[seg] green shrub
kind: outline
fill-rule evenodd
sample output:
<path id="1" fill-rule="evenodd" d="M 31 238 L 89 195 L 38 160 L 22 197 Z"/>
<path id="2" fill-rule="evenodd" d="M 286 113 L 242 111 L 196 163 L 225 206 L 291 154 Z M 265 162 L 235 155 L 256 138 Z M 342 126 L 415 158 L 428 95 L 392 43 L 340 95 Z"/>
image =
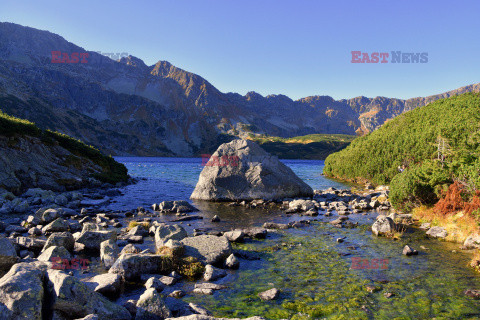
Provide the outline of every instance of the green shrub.
<path id="1" fill-rule="evenodd" d="M 396 175 L 392 180 L 390 186 L 390 202 L 397 208 L 406 212 L 410 211 L 415 207 L 421 205 L 434 205 L 439 199 L 441 186 L 450 184 L 453 180 L 437 161 L 426 161 L 421 164 L 410 168 L 401 173 Z"/>
<path id="2" fill-rule="evenodd" d="M 407 210 L 418 204 L 432 204 L 438 197 L 438 189 L 455 180 L 459 180 L 473 192 L 480 187 L 480 93 L 469 93 L 436 101 L 430 104 L 405 113 L 386 123 L 377 130 L 365 136 L 357 138 L 345 149 L 329 156 L 325 162 L 324 174 L 331 177 L 362 182 L 366 180 L 375 184 L 391 184 L 391 200 L 395 207 Z M 399 168 L 405 168 L 404 173 L 399 173 Z"/>

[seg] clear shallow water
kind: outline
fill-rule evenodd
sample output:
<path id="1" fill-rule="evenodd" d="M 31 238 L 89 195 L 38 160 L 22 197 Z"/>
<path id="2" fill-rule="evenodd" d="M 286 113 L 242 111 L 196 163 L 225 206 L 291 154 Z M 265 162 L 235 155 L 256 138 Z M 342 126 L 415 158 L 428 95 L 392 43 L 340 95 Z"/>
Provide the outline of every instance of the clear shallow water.
<path id="1" fill-rule="evenodd" d="M 140 206 L 148 207 L 154 203 L 169 200 L 188 200 L 194 189 L 201 171 L 203 168 L 201 158 L 172 158 L 150 157 L 115 157 L 116 160 L 126 165 L 130 175 L 134 177 L 144 179 L 135 184 L 122 189 L 125 196 L 115 199 L 116 202 L 107 208 L 114 210 L 128 210 L 136 208 Z M 321 175 L 324 165 L 324 160 L 281 160 L 287 165 L 304 181 L 310 185 L 313 189 L 325 189 L 330 187 L 341 188 L 349 188 L 344 184 L 327 179 Z"/>
<path id="2" fill-rule="evenodd" d="M 378 212 L 371 212 L 366 215 L 350 215 L 350 221 L 360 223 L 355 229 L 338 229 L 327 223 L 337 217 L 335 211 L 332 217 L 321 216 L 308 227 L 270 233 L 267 239 L 235 245 L 236 249 L 246 250 L 257 253 L 263 259 L 255 261 L 240 259 L 241 267 L 219 282 L 227 284 L 227 289 L 217 291 L 211 296 L 194 295 L 190 293 L 194 283 L 181 281 L 175 288 L 184 290 L 189 294 L 182 300 L 200 304 L 212 312 L 214 316 L 233 317 L 262 316 L 273 319 L 480 319 L 480 303 L 462 294 L 467 289 L 480 289 L 480 276 L 467 266 L 471 255 L 467 252 L 458 250 L 459 245 L 425 238 L 424 231 L 412 229 L 399 241 L 376 237 L 371 234 L 371 226 Z M 126 165 L 132 177 L 147 178 L 134 185 L 122 188 L 123 196 L 116 198 L 110 209 L 131 209 L 141 206 L 149 207 L 154 202 L 188 199 L 194 188 L 201 170 L 201 159 L 169 158 L 116 158 Z M 201 211 L 194 213 L 205 218 L 182 224 L 190 235 L 197 228 L 222 231 L 249 226 L 261 226 L 266 220 L 284 223 L 306 218 L 298 215 L 286 215 L 280 210 L 255 210 L 242 207 L 229 207 L 221 203 L 200 202 L 192 202 Z M 285 160 L 286 164 L 301 178 L 315 189 L 324 189 L 329 187 L 344 188 L 348 186 L 322 177 L 323 161 L 295 160 Z M 353 257 L 388 259 L 388 268 L 384 270 L 354 270 L 350 269 Z M 274 286 L 282 291 L 278 301 L 263 302 L 257 294 Z M 401 255 L 404 244 L 408 244 L 421 252 L 418 256 L 408 257 Z M 366 291 L 366 285 L 378 287 L 380 291 L 372 293 Z M 163 221 L 171 221 L 176 216 L 167 215 L 156 218 Z M 210 218 L 216 214 L 220 216 L 221 223 L 211 223 Z M 130 293 L 129 298 L 137 299 L 143 289 Z M 148 239 L 142 247 L 153 249 L 153 242 Z M 387 298 L 383 295 L 387 292 L 395 293 L 395 297 Z M 346 237 L 343 243 L 335 242 L 338 237 Z"/>

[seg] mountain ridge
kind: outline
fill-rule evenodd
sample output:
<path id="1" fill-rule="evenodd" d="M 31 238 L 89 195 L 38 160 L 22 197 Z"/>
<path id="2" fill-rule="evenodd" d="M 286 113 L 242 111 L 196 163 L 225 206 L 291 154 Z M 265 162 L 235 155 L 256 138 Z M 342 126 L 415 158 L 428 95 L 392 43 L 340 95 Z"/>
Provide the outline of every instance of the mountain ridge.
<path id="1" fill-rule="evenodd" d="M 246 138 L 259 135 L 275 136 L 286 138 L 311 134 L 364 134 L 374 130 L 390 119 L 412 109 L 429 103 L 440 98 L 466 92 L 480 92 L 480 84 L 473 84 L 433 96 L 412 98 L 407 100 L 382 97 L 369 98 L 363 97 L 336 100 L 329 96 L 316 95 L 295 100 L 280 94 L 263 96 L 253 90 L 244 95 L 236 93 L 223 93 L 201 76 L 182 69 L 162 60 L 150 66 L 135 56 L 123 57 L 117 61 L 80 47 L 53 33 L 10 23 L 1 22 L 0 30 L 0 98 L 7 99 L 14 97 L 24 102 L 35 101 L 47 109 L 54 121 L 38 124 L 44 127 L 48 126 L 94 144 L 103 151 L 118 155 L 192 156 L 213 151 L 221 143 L 237 137 Z M 88 63 L 68 64 L 51 63 L 51 51 L 89 53 Z M 36 120 L 28 117 L 40 117 L 34 106 L 29 109 L 25 106 L 7 109 L 12 115 Z M 67 111 L 71 112 L 69 119 L 76 128 L 76 133 L 65 125 L 60 125 Z M 86 124 L 94 129 L 86 130 Z M 104 130 L 111 132 L 105 136 Z"/>

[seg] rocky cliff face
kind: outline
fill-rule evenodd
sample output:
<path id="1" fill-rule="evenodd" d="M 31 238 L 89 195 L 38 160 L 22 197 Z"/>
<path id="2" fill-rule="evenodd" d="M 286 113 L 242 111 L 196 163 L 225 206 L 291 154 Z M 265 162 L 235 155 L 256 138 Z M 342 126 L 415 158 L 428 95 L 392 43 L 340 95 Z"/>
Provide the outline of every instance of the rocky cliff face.
<path id="1" fill-rule="evenodd" d="M 62 191 L 94 186 L 98 186 L 105 182 L 115 183 L 128 181 L 127 169 L 123 165 L 117 162 L 112 158 L 101 154 L 98 150 L 68 136 L 53 132 L 41 130 L 30 122 L 0 113 L 0 191 L 4 189 L 12 192 L 19 193 L 29 188 L 40 188 L 58 191 Z"/>
<path id="2" fill-rule="evenodd" d="M 165 61 L 160 61 L 152 66 L 147 66 L 142 60 L 131 56 L 116 61 L 77 46 L 54 34 L 10 23 L 0 23 L 0 108 L 15 115 L 36 121 L 41 127 L 59 130 L 97 146 L 102 150 L 117 155 L 150 155 L 165 156 L 172 155 L 189 156 L 212 152 L 223 142 L 231 140 L 233 136 L 246 137 L 249 133 L 288 137 L 316 133 L 360 134 L 374 130 L 385 122 L 401 113 L 443 97 L 464 92 L 480 91 L 480 83 L 435 96 L 405 100 L 380 97 L 373 98 L 359 97 L 347 100 L 335 100 L 327 96 L 312 96 L 295 101 L 283 95 L 271 95 L 264 97 L 252 91 L 243 96 L 235 93 L 222 93 L 202 77 L 180 69 Z M 70 54 L 88 52 L 87 63 L 52 63 L 52 50 Z"/>
<path id="3" fill-rule="evenodd" d="M 65 149 L 59 146 L 49 146 L 43 143 L 40 139 L 31 137 L 11 138 L 0 136 L 0 187 L 10 191 L 18 192 L 29 187 L 37 187 L 50 190 L 62 191 L 67 188 L 72 189 L 88 185 L 91 181 L 87 178 L 94 174 L 102 172 L 102 168 L 89 160 L 77 157 Z"/>

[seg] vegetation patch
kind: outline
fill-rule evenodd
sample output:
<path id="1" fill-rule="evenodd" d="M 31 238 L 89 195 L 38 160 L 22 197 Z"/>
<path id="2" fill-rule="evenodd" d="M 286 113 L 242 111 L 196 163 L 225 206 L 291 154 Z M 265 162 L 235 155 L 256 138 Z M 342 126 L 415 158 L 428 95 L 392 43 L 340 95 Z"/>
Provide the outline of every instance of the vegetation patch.
<path id="1" fill-rule="evenodd" d="M 289 138 L 285 138 L 251 134 L 248 139 L 255 141 L 266 151 L 277 156 L 282 159 L 325 159 L 328 155 L 341 150 L 348 146 L 355 136 L 338 134 L 313 134 Z"/>
<path id="2" fill-rule="evenodd" d="M 377 130 L 365 136 L 357 138 L 345 149 L 328 157 L 325 162 L 324 175 L 355 181 L 369 181 L 375 184 L 390 184 L 392 204 L 398 209 L 409 211 L 420 205 L 433 205 L 445 196 L 445 192 L 453 182 L 457 182 L 463 186 L 462 193 L 466 202 L 475 201 L 476 190 L 480 188 L 480 93 L 469 93 L 436 101 L 426 106 L 414 109 L 389 121 Z"/>

